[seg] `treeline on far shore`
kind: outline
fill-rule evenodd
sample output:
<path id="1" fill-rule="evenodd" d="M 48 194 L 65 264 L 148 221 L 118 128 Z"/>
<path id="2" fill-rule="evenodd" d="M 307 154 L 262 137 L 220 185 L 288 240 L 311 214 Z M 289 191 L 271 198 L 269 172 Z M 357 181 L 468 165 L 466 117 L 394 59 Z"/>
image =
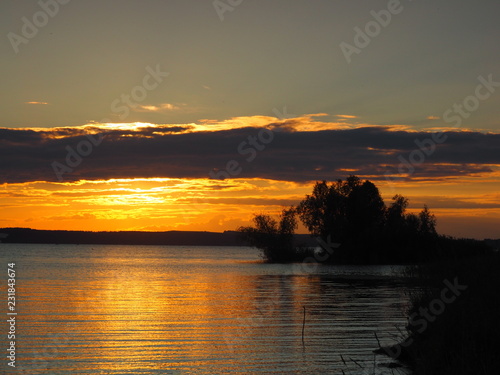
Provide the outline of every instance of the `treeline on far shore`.
<path id="1" fill-rule="evenodd" d="M 39 244 L 57 244 L 128 245 L 174 246 L 247 246 L 238 232 L 234 231 L 215 232 L 201 231 L 165 231 L 161 232 L 143 231 L 86 231 L 64 230 L 40 230 L 28 228 L 0 228 L 0 243 Z M 316 241 L 305 234 L 296 234 L 293 239 L 298 243 L 306 243 L 313 246 Z"/>
<path id="2" fill-rule="evenodd" d="M 306 196 L 298 205 L 283 209 L 278 221 L 267 214 L 254 215 L 253 226 L 237 228 L 247 243 L 260 249 L 266 262 L 297 262 L 312 256 L 324 262 L 342 264 L 403 264 L 429 262 L 441 259 L 454 259 L 490 253 L 499 247 L 499 240 L 482 241 L 464 238 L 456 238 L 438 234 L 436 230 L 437 219 L 425 204 L 419 213 L 408 213 L 409 200 L 401 195 L 395 195 L 389 205 L 384 202 L 377 187 L 370 180 L 363 181 L 356 176 L 350 176 L 345 181 L 339 180 L 330 184 L 325 181 L 315 183 L 311 194 Z M 294 235 L 300 221 L 309 231 L 312 237 L 317 239 L 317 248 L 297 245 Z M 324 244 L 336 244 L 333 248 Z"/>

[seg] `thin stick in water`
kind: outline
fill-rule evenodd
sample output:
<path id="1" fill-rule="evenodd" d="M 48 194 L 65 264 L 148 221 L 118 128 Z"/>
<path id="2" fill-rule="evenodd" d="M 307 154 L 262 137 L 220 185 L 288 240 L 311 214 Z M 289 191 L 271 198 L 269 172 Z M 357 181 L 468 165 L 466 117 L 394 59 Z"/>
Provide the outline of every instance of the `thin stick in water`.
<path id="1" fill-rule="evenodd" d="M 349 358 L 351 361 L 355 363 L 358 367 L 363 368 L 357 361 L 351 358 Z"/>
<path id="2" fill-rule="evenodd" d="M 379 339 L 376 332 L 374 332 L 375 337 L 377 341 L 379 348 L 383 348 L 382 347 L 380 343 Z"/>
<path id="3" fill-rule="evenodd" d="M 302 334 L 302 342 L 304 346 L 304 335 L 305 323 L 306 309 L 304 305 L 303 307 L 303 317 Z"/>
<path id="4" fill-rule="evenodd" d="M 344 365 L 347 366 L 347 365 L 341 353 L 340 356 Z"/>

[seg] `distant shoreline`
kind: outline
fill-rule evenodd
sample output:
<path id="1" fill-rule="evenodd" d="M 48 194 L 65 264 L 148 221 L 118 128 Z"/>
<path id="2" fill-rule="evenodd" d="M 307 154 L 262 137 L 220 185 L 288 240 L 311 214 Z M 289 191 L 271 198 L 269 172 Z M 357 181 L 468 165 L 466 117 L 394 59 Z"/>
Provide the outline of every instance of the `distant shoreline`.
<path id="1" fill-rule="evenodd" d="M 50 244 L 89 244 L 96 245 L 100 244 L 107 245 L 164 245 L 187 246 L 248 246 L 248 244 L 242 240 L 238 232 L 234 231 L 217 232 L 197 231 L 176 231 L 154 232 L 132 231 L 98 231 L 100 232 L 86 231 L 46 230 L 39 230 L 27 228 L 0 228 L 0 242 L 5 243 Z M 298 244 L 303 244 L 309 246 L 317 246 L 312 238 L 307 234 L 297 234 L 296 239 Z"/>

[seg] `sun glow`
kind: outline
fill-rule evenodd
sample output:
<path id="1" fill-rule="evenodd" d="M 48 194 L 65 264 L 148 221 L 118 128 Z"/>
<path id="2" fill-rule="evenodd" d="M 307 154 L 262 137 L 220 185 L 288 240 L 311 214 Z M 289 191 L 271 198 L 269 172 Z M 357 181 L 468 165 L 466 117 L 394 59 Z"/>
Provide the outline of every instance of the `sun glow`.
<path id="1" fill-rule="evenodd" d="M 240 226 L 249 224 L 254 214 L 265 213 L 276 215 L 284 208 L 298 203 L 306 194 L 310 194 L 314 182 L 302 183 L 264 179 L 231 179 L 223 180 L 167 178 L 139 178 L 135 179 L 84 180 L 73 182 L 35 182 L 0 185 L 0 225 L 4 227 L 30 227 L 34 229 L 97 230 L 144 230 L 148 231 L 189 230 L 215 231 L 234 230 Z M 488 217 L 490 225 L 500 225 L 500 210 L 498 188 L 500 181 L 500 171 L 483 176 L 442 179 L 430 179 L 415 181 L 395 181 L 366 176 L 379 187 L 386 203 L 390 204 L 393 195 L 402 194 L 410 199 L 410 210 L 419 211 L 426 203 L 438 217 L 438 229 L 454 234 L 454 227 L 466 230 Z M 305 229 L 301 227 L 299 231 L 304 233 Z"/>
<path id="2" fill-rule="evenodd" d="M 305 193 L 309 189 L 308 185 L 270 180 L 226 180 L 155 178 L 142 179 L 120 179 L 55 183 L 39 182 L 16 184 L 4 184 L 0 194 L 0 212 L 3 218 L 3 226 L 31 227 L 37 229 L 96 230 L 208 230 L 219 231 L 235 229 L 237 226 L 247 224 L 254 212 L 279 212 L 281 207 L 298 201 Z"/>

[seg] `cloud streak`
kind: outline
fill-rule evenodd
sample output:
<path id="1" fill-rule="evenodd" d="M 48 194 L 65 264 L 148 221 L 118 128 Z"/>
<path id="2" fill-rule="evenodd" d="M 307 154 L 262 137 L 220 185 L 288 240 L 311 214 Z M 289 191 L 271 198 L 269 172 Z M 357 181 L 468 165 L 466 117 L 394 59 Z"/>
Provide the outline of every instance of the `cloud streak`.
<path id="1" fill-rule="evenodd" d="M 118 126 L 92 125 L 69 128 L 39 129 L 0 129 L 0 182 L 5 183 L 57 180 L 50 164 L 55 161 L 64 162 L 68 146 L 73 148 L 89 134 L 105 133 L 102 143 L 71 173 L 65 174 L 65 181 L 92 180 L 118 178 L 145 178 L 158 177 L 181 178 L 207 178 L 210 171 L 222 170 L 230 160 L 237 160 L 242 169 L 237 178 L 261 178 L 301 182 L 344 177 L 350 173 L 381 180 L 388 173 L 397 173 L 398 155 L 407 156 L 415 149 L 415 140 L 429 138 L 429 132 L 410 131 L 398 126 L 340 126 L 336 123 L 314 122 L 309 116 L 278 121 L 273 117 L 256 116 L 244 120 L 220 122 L 205 122 L 201 124 L 162 125 L 140 124 Z M 500 171 L 499 134 L 464 131 L 447 131 L 447 142 L 437 145 L 436 151 L 411 175 L 412 179 L 434 179 L 496 173 Z M 249 137 L 256 137 L 262 128 L 270 129 L 274 135 L 273 140 L 250 162 L 247 154 L 238 152 L 238 146 Z"/>
<path id="2" fill-rule="evenodd" d="M 155 105 L 138 105 L 133 109 L 137 112 L 166 112 L 173 111 L 181 109 L 182 106 L 185 106 L 185 104 L 175 105 L 177 104 L 165 103 L 161 103 L 163 104 Z"/>

